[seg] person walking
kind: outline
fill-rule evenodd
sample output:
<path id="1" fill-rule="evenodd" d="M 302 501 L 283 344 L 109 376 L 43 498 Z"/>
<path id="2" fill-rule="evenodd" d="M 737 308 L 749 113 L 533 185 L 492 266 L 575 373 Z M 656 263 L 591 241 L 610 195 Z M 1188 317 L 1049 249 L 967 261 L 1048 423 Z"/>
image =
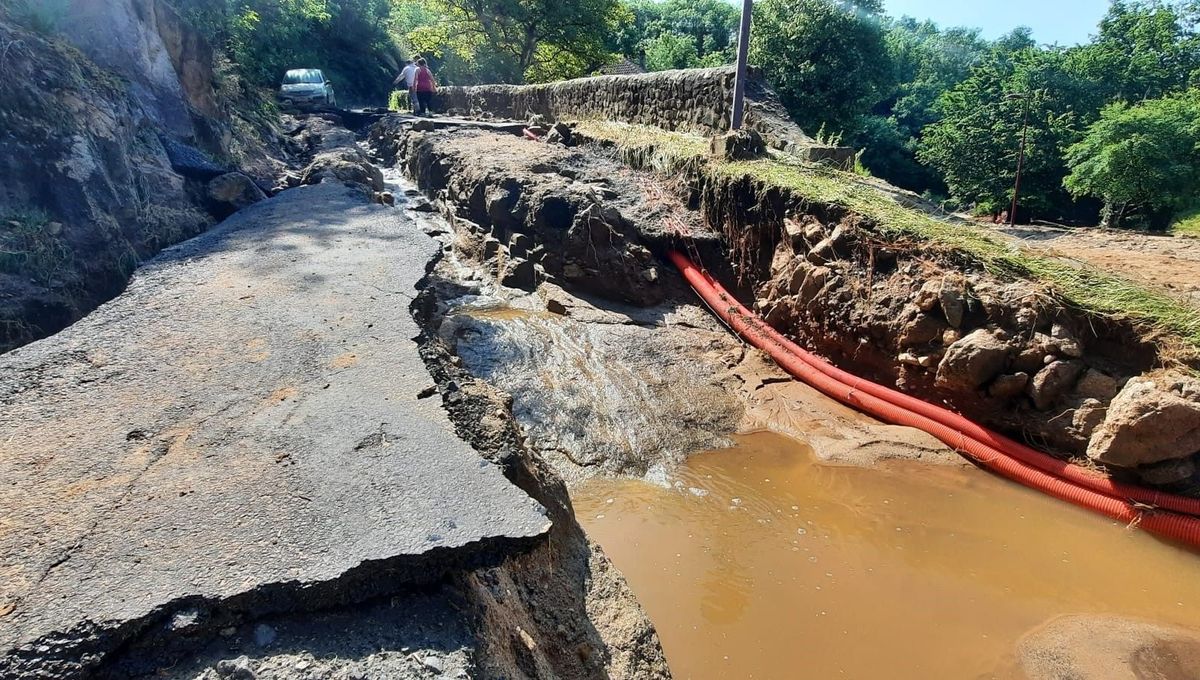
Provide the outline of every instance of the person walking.
<path id="1" fill-rule="evenodd" d="M 394 87 L 398 85 L 403 81 L 409 96 L 410 109 L 415 113 L 417 109 L 417 103 L 413 88 L 415 76 L 418 67 L 415 58 L 407 60 L 405 66 L 397 77 L 393 82 Z"/>
<path id="2" fill-rule="evenodd" d="M 413 91 L 416 101 L 415 114 L 424 116 L 429 115 L 433 96 L 436 91 L 436 85 L 433 75 L 424 58 L 419 58 L 416 63 L 417 68 L 413 80 Z"/>

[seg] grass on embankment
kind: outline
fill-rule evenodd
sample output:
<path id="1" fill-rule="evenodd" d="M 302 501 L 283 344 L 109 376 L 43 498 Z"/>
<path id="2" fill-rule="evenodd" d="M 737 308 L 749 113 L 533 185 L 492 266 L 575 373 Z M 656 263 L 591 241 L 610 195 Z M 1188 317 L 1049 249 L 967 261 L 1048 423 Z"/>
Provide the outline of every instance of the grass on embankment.
<path id="1" fill-rule="evenodd" d="M 621 148 L 652 156 L 648 165 L 669 172 L 701 159 L 715 176 L 748 177 L 789 191 L 804 200 L 817 204 L 838 205 L 871 220 L 880 233 L 897 240 L 909 239 L 947 251 L 965 254 L 992 274 L 1004 278 L 1023 278 L 1049 285 L 1068 305 L 1105 317 L 1134 319 L 1181 341 L 1191 354 L 1200 353 L 1200 309 L 1172 296 L 1079 262 L 1033 254 L 977 226 L 940 219 L 926 212 L 901 205 L 895 199 L 851 173 L 793 160 L 767 158 L 752 161 L 720 162 L 707 158 L 707 138 L 641 126 L 601 122 L 582 122 L 577 129 L 586 137 L 613 142 Z M 1192 221 L 1200 231 L 1200 214 Z"/>
<path id="2" fill-rule="evenodd" d="M 1175 222 L 1171 227 L 1171 231 L 1174 235 L 1195 238 L 1200 238 L 1200 207 L 1196 207 L 1183 213 Z"/>

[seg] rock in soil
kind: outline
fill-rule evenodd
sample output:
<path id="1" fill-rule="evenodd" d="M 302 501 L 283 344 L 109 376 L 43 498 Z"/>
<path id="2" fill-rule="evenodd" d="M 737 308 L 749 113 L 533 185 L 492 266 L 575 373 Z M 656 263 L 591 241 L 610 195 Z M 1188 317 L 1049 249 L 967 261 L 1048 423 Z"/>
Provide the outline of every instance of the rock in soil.
<path id="1" fill-rule="evenodd" d="M 995 377 L 1004 368 L 1013 349 L 1011 343 L 995 332 L 988 329 L 977 329 L 948 347 L 937 371 L 937 383 L 943 387 L 965 389 L 977 389 Z"/>
<path id="2" fill-rule="evenodd" d="M 209 181 L 206 187 L 206 192 L 214 213 L 219 217 L 223 218 L 241 209 L 266 198 L 265 194 L 249 176 L 239 172 L 231 172 L 217 177 Z"/>
<path id="3" fill-rule="evenodd" d="M 1029 382 L 1029 374 L 1022 372 L 1011 374 L 997 376 L 988 389 L 988 392 L 991 396 L 1002 399 L 1008 399 L 1023 393 Z"/>
<path id="4" fill-rule="evenodd" d="M 1124 467 L 1131 467 L 1186 457 L 1200 451 L 1200 381 L 1190 378 L 1177 378 L 1162 375 L 1151 378 L 1141 377 L 1131 379 L 1109 405 L 1105 420 L 1093 433 L 1087 449 L 1088 457 L 1102 463 Z"/>
<path id="5" fill-rule="evenodd" d="M 1029 394 L 1036 408 L 1040 410 L 1047 410 L 1053 406 L 1060 396 L 1070 390 L 1076 379 L 1085 368 L 1083 362 L 1076 360 L 1068 361 L 1054 361 L 1035 374 L 1028 387 Z"/>

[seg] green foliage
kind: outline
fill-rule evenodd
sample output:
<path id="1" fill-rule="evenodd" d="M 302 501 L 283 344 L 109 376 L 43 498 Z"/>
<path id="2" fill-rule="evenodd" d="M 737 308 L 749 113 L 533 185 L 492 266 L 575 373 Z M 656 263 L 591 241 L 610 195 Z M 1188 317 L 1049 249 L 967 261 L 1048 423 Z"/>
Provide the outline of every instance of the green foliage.
<path id="1" fill-rule="evenodd" d="M 754 30 L 751 37 L 750 59 L 762 68 L 767 79 L 774 85 L 783 103 L 802 128 L 813 131 L 823 124 L 835 130 L 846 130 L 874 103 L 880 100 L 892 87 L 892 68 L 878 17 L 872 14 L 872 7 L 843 0 L 763 0 L 754 7 Z"/>
<path id="2" fill-rule="evenodd" d="M 1194 206 L 1182 212 L 1171 226 L 1171 232 L 1178 236 L 1194 238 L 1200 238 L 1200 206 Z"/>
<path id="3" fill-rule="evenodd" d="M 1083 139 L 1067 149 L 1066 159 L 1071 171 L 1063 181 L 1072 194 L 1093 196 L 1103 199 L 1105 222 L 1117 227 L 1130 210 L 1173 212 L 1187 205 L 1200 191 L 1200 93 L 1193 91 L 1180 95 L 1145 101 L 1132 106 L 1119 101 L 1104 108 L 1099 119 L 1089 127 Z"/>
<path id="4" fill-rule="evenodd" d="M 972 66 L 987 52 L 988 46 L 975 30 L 952 28 L 943 31 L 930 21 L 920 22 L 907 17 L 886 24 L 885 41 L 894 70 L 896 85 L 892 91 L 873 107 L 871 115 L 860 117 L 850 141 L 864 149 L 863 161 L 876 174 L 899 186 L 919 192 L 934 190 L 944 193 L 945 187 L 938 173 L 917 161 L 915 154 L 924 127 L 940 119 L 935 106 L 940 95 L 966 78 Z"/>
<path id="5" fill-rule="evenodd" d="M 255 87 L 276 88 L 284 72 L 291 68 L 321 68 L 332 81 L 343 101 L 383 101 L 400 62 L 400 46 L 390 29 L 393 0 L 195 0 L 180 5 L 185 17 L 225 51 L 238 68 L 238 75 Z"/>
<path id="6" fill-rule="evenodd" d="M 393 111 L 406 111 L 411 110 L 411 102 L 408 90 L 393 90 L 389 95 L 387 108 Z"/>
<path id="7" fill-rule="evenodd" d="M 739 12 L 734 6 L 722 0 L 667 0 L 661 3 L 650 0 L 633 0 L 626 5 L 630 18 L 615 35 L 612 44 L 612 50 L 636 61 L 644 61 L 644 67 L 650 71 L 720 65 L 733 61 L 735 47 L 732 41 L 738 26 Z"/>
<path id="8" fill-rule="evenodd" d="M 1200 4 L 1193 2 L 1169 4 L 1157 0 L 1135 1 L 1115 0 L 1099 26 L 1099 33 L 1092 43 L 1071 52 L 1072 69 L 1095 86 L 1097 95 L 1104 101 L 1120 100 L 1129 102 L 1161 97 L 1168 93 L 1185 88 L 1200 66 L 1200 37 L 1197 33 L 1197 22 L 1200 18 Z"/>
<path id="9" fill-rule="evenodd" d="M 925 128 L 916 156 L 941 172 L 953 198 L 960 203 L 974 205 L 979 213 L 996 215 L 1009 208 L 1023 135 L 1025 139 L 1025 155 L 1022 173 L 1021 207 L 1049 213 L 1070 203 L 1060 184 L 1065 173 L 1061 151 L 1077 139 L 1085 122 L 1076 106 L 1089 97 L 1088 84 L 1075 78 L 1065 70 L 1066 56 L 1062 49 L 1021 48 L 1014 53 L 997 46 L 972 69 L 968 78 L 941 96 L 937 105 L 943 119 Z"/>
<path id="10" fill-rule="evenodd" d="M 399 0 L 396 25 L 406 42 L 414 49 L 433 57 L 444 81 L 458 83 L 543 81 L 583 75 L 613 60 L 608 37 L 622 23 L 632 17 L 618 0 Z"/>
<path id="11" fill-rule="evenodd" d="M 0 272 L 26 276 L 43 285 L 47 285 L 69 269 L 73 254 L 62 240 L 62 224 L 51 221 L 47 214 L 38 210 L 28 210 L 11 213 L 0 218 Z"/>
<path id="12" fill-rule="evenodd" d="M 645 49 L 645 68 L 652 71 L 687 68 L 693 66 L 699 62 L 696 43 L 692 37 L 673 33 L 663 33 L 647 42 Z"/>
<path id="13" fill-rule="evenodd" d="M 873 176 L 869 168 L 863 163 L 862 159 L 865 151 L 861 149 L 854 155 L 853 164 L 850 171 L 859 176 L 864 177 L 871 177 Z"/>
<path id="14" fill-rule="evenodd" d="M 1161 179 L 1160 172 L 1179 177 L 1178 168 L 1138 166 L 1134 157 L 1164 159 L 1162 146 L 1146 137 L 1125 141 L 1107 155 L 1100 145 L 1105 132 L 1120 126 L 1108 122 L 1086 146 L 1074 147 L 1109 103 L 1160 97 L 1186 88 L 1200 66 L 1200 42 L 1196 31 L 1199 3 L 1128 2 L 1114 1 L 1093 43 L 1073 49 L 1035 47 L 1026 32 L 1015 32 L 996 42 L 988 53 L 971 67 L 969 76 L 940 96 L 935 111 L 942 118 L 923 129 L 916 158 L 940 172 L 954 200 L 975 206 L 980 212 L 996 214 L 1004 210 L 1011 200 L 1023 109 L 1028 104 L 1029 122 L 1026 162 L 1022 173 L 1021 207 L 1043 216 L 1073 218 L 1082 213 L 1072 197 L 1117 196 L 1116 186 Z M 1078 170 L 1068 185 L 1071 196 L 1061 191 L 1068 171 L 1067 149 L 1074 148 Z M 1121 202 L 1108 204 L 1118 219 L 1124 212 Z M 1141 179 L 1133 179 L 1134 168 L 1146 175 Z M 1118 157 L 1126 166 L 1122 172 L 1116 164 Z M 1154 204 L 1138 199 L 1148 209 Z"/>

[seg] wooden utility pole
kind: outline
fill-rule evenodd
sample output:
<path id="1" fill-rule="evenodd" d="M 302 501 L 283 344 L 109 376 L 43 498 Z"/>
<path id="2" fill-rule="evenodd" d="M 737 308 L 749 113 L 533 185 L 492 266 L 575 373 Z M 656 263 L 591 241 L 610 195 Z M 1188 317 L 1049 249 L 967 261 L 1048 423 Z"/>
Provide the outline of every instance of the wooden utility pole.
<path id="1" fill-rule="evenodd" d="M 737 130 L 741 128 L 743 122 L 744 94 L 747 76 L 747 57 L 753 0 L 743 0 L 738 40 L 737 59 L 734 87 L 732 113 L 730 125 L 730 130 Z"/>
<path id="2" fill-rule="evenodd" d="M 1019 193 L 1021 176 L 1025 154 L 1027 136 L 1029 105 L 1029 93 L 1021 95 L 1009 95 L 1008 99 L 1021 99 L 1023 102 L 1023 123 L 1019 154 L 1015 177 L 1012 201 L 1010 209 L 1009 224 L 1010 228 L 1014 227 L 1018 205 L 1018 197 Z"/>

